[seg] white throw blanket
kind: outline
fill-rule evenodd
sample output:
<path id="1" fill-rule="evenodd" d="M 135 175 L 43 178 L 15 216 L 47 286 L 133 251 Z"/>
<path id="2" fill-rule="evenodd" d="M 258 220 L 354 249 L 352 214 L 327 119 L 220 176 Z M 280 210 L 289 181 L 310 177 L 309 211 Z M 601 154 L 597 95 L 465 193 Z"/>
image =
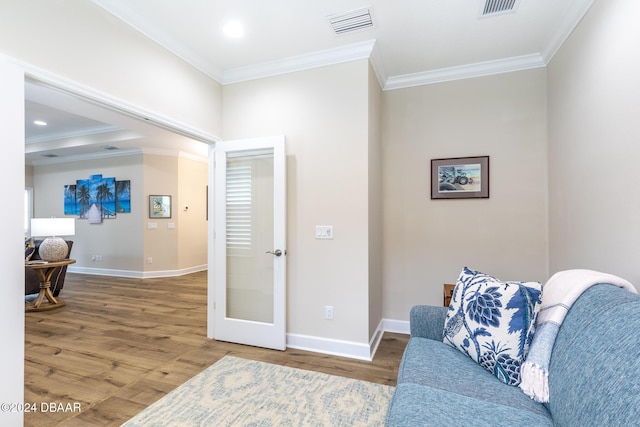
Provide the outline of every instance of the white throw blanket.
<path id="1" fill-rule="evenodd" d="M 526 359 L 521 368 L 521 381 L 520 388 L 529 396 L 539 402 L 549 402 L 548 375 L 548 370 L 551 354 L 557 333 L 567 313 L 573 304 L 587 288 L 597 284 L 612 284 L 637 294 L 635 287 L 629 282 L 619 277 L 610 274 L 589 270 L 577 269 L 558 272 L 551 277 L 542 288 L 542 302 L 536 325 L 536 331 Z"/>

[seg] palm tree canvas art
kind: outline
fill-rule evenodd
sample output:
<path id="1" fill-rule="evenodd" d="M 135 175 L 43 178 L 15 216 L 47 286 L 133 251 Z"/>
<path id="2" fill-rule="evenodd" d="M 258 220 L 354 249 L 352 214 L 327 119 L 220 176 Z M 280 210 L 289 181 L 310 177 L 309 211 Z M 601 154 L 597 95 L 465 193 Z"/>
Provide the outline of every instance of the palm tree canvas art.
<path id="1" fill-rule="evenodd" d="M 64 215 L 78 215 L 77 208 L 78 210 L 77 201 L 76 185 L 74 184 L 64 185 Z"/>
<path id="2" fill-rule="evenodd" d="M 91 175 L 89 179 L 81 180 L 77 180 L 75 185 L 65 185 L 64 198 L 64 211 L 66 215 L 76 215 L 81 219 L 88 219 L 92 223 L 98 223 L 105 219 L 109 219 L 116 218 L 116 213 L 126 213 L 130 212 L 130 181 L 116 181 L 113 177 L 105 178 L 101 175 Z"/>
<path id="3" fill-rule="evenodd" d="M 121 181 L 116 181 L 116 213 L 131 213 L 130 194 L 130 180 L 123 180 Z"/>

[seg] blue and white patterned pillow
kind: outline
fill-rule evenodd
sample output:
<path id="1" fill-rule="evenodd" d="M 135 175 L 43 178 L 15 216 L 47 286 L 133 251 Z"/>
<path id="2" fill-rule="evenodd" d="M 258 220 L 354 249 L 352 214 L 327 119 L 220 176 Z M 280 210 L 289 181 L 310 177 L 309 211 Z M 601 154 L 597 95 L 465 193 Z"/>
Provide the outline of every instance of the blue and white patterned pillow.
<path id="1" fill-rule="evenodd" d="M 443 342 L 462 351 L 505 383 L 515 386 L 520 383 L 520 367 L 525 358 L 535 331 L 535 324 L 541 302 L 541 284 L 537 282 L 503 282 L 491 276 L 464 267 L 457 281 L 446 318 L 443 334 Z"/>

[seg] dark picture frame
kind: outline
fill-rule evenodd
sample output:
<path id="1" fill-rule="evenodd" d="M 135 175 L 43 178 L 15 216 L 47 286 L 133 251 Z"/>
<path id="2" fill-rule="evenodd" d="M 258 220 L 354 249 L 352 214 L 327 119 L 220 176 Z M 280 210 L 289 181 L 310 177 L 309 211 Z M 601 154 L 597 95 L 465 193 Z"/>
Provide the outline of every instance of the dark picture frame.
<path id="1" fill-rule="evenodd" d="M 149 195 L 149 218 L 171 218 L 171 195 Z"/>
<path id="2" fill-rule="evenodd" d="M 489 156 L 475 156 L 473 157 L 467 157 L 431 159 L 431 199 L 489 198 Z"/>

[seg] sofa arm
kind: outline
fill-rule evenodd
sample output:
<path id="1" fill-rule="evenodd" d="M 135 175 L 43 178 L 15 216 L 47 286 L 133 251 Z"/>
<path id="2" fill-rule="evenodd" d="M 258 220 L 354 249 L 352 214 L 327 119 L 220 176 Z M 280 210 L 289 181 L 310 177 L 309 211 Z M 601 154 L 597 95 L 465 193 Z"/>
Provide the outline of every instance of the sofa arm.
<path id="1" fill-rule="evenodd" d="M 410 314 L 410 331 L 412 337 L 421 337 L 441 341 L 443 337 L 444 324 L 448 308 L 443 306 L 434 306 L 420 305 L 412 307 Z"/>

